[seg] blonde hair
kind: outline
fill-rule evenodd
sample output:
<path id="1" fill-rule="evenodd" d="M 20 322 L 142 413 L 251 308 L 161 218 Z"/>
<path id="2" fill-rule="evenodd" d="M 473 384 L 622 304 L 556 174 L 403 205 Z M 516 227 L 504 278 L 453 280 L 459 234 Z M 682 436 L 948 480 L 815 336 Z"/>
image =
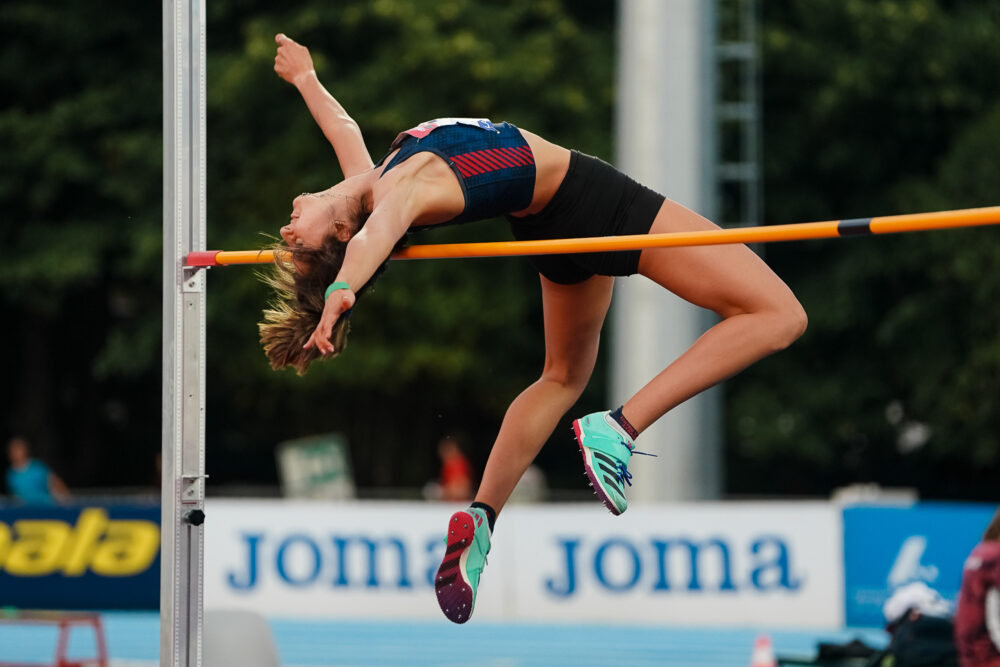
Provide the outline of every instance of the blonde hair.
<path id="1" fill-rule="evenodd" d="M 318 248 L 298 247 L 292 249 L 280 244 L 275 245 L 275 261 L 271 269 L 258 274 L 261 280 L 275 290 L 275 297 L 263 312 L 263 321 L 259 323 L 260 341 L 273 369 L 278 370 L 291 366 L 302 376 L 311 362 L 323 356 L 313 347 L 307 350 L 303 348 L 320 321 L 325 305 L 325 290 L 337 277 L 343 263 L 348 241 L 340 240 L 335 233 L 330 233 Z M 352 202 L 349 214 L 355 234 L 361 229 L 371 214 L 370 200 L 347 197 Z M 345 349 L 350 328 L 349 318 L 342 316 L 333 327 L 331 338 L 335 352 L 325 358 L 335 358 Z M 357 300 L 368 290 L 386 266 L 385 262 L 355 294 Z"/>
<path id="2" fill-rule="evenodd" d="M 320 248 L 297 248 L 288 252 L 275 252 L 275 264 L 270 270 L 259 274 L 263 282 L 275 290 L 275 297 L 263 312 L 263 321 L 259 323 L 260 341 L 273 369 L 279 370 L 292 365 L 300 376 L 305 373 L 310 363 L 321 356 L 315 347 L 302 349 L 319 323 L 324 309 L 326 287 L 335 280 L 342 264 L 347 244 L 331 234 Z M 329 358 L 337 356 L 345 349 L 350 319 L 342 316 L 333 327 L 331 338 L 335 351 Z M 374 278 L 358 291 L 358 297 L 373 282 Z"/>

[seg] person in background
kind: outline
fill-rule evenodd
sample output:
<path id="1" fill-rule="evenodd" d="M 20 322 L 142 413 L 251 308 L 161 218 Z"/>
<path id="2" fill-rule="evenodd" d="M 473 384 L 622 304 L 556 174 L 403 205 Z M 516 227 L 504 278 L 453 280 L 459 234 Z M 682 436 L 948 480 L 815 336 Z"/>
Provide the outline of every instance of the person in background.
<path id="1" fill-rule="evenodd" d="M 57 501 L 63 502 L 69 499 L 70 493 L 65 483 L 42 462 L 31 458 L 27 439 L 16 435 L 8 441 L 8 456 L 10 463 L 6 478 L 9 493 L 22 503 L 36 505 L 50 505 Z"/>
<path id="2" fill-rule="evenodd" d="M 915 581 L 897 588 L 883 606 L 887 632 L 891 638 L 888 648 L 877 663 L 878 667 L 958 667 L 951 604 L 935 590 L 922 581 Z"/>
<path id="3" fill-rule="evenodd" d="M 473 495 L 473 487 L 470 463 L 463 453 L 456 438 L 449 436 L 445 436 L 438 443 L 438 454 L 442 464 L 440 475 L 441 500 L 448 502 L 460 502 L 472 500 Z"/>
<path id="4" fill-rule="evenodd" d="M 965 563 L 955 622 L 955 637 L 961 667 L 1000 667 L 1000 509 L 998 509 L 985 531 L 981 542 L 972 551 Z"/>

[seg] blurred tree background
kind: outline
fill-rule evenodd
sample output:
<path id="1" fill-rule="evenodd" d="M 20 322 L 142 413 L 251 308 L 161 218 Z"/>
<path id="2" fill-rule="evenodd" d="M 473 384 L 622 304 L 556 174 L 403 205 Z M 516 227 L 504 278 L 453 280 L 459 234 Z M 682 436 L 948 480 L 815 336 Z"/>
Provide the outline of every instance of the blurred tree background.
<path id="1" fill-rule="evenodd" d="M 2 230 L 0 276 L 9 350 L 3 387 L 3 434 L 24 433 L 71 486 L 155 485 L 154 457 L 160 445 L 161 6 L 110 0 L 99 9 L 64 0 L 41 4 L 12 0 L 0 6 L 0 134 Z M 821 494 L 853 480 L 913 485 L 930 497 L 990 497 L 1000 468 L 998 392 L 1000 388 L 1000 279 L 990 270 L 1000 258 L 998 231 L 986 230 L 768 246 L 766 258 L 801 297 L 811 317 L 810 332 L 794 347 L 727 383 L 727 481 L 733 494 Z M 252 0 L 221 0 L 209 4 L 209 247 L 243 248 L 261 245 L 286 220 L 295 194 L 325 187 L 341 178 L 335 158 L 294 89 L 273 75 L 274 33 L 281 31 L 311 47 L 321 79 L 361 123 L 371 153 L 378 157 L 399 130 L 440 115 L 505 118 L 563 144 L 610 159 L 614 94 L 615 3 L 609 1 L 309 0 L 286 7 Z M 417 487 L 436 475 L 435 441 L 446 433 L 459 433 L 480 467 L 510 398 L 538 375 L 543 357 L 537 277 L 524 260 L 395 262 L 359 309 L 347 354 L 303 377 L 270 371 L 256 341 L 256 322 L 269 294 L 247 269 L 213 270 L 209 276 L 208 468 L 213 485 L 275 484 L 274 445 L 283 440 L 328 430 L 346 433 L 361 488 Z M 971 0 L 767 0 L 762 16 L 766 222 L 800 221 L 995 204 L 1000 130 L 999 8 Z M 567 419 L 538 460 L 555 487 L 583 490 Z M 510 238 L 503 221 L 422 233 L 417 242 Z M 605 406 L 605 373 L 601 364 L 575 413 Z"/>
<path id="2" fill-rule="evenodd" d="M 917 487 L 925 497 L 996 498 L 1000 466 L 1000 274 L 1000 230 L 988 228 L 838 241 L 769 245 L 765 257 L 796 291 L 810 316 L 810 330 L 793 348 L 752 369 L 727 385 L 727 461 L 731 492 L 813 493 L 856 481 Z M 763 3 L 764 127 L 766 223 L 819 220 L 997 205 L 1000 174 L 1000 82 L 994 74 L 1000 66 L 1000 5 L 969 0 L 769 0 Z"/>

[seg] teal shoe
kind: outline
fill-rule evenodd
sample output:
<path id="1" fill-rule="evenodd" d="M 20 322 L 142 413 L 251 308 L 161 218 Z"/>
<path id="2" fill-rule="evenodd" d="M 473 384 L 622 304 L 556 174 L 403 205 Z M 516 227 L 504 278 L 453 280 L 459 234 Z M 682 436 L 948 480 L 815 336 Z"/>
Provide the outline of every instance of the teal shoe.
<path id="1" fill-rule="evenodd" d="M 469 508 L 453 514 L 449 521 L 445 555 L 436 575 L 435 587 L 439 604 L 447 619 L 460 624 L 468 621 L 473 612 L 479 581 L 490 547 L 490 533 L 486 514 L 482 509 Z"/>
<path id="2" fill-rule="evenodd" d="M 631 486 L 632 475 L 628 472 L 627 466 L 634 449 L 634 442 L 609 416 L 609 410 L 587 415 L 573 422 L 573 430 L 583 457 L 585 472 L 597 496 L 614 515 L 620 515 L 627 509 L 628 503 L 625 493 L 625 485 Z"/>

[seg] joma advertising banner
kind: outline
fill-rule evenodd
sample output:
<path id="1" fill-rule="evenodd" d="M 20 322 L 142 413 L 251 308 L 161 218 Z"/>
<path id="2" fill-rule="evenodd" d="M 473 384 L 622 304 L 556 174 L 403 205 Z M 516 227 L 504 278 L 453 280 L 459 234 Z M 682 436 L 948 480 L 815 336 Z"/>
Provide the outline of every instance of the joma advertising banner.
<path id="1" fill-rule="evenodd" d="M 709 503 L 634 507 L 618 518 L 593 505 L 512 506 L 503 510 L 476 602 L 476 618 L 519 620 L 594 620 L 624 622 L 837 627 L 843 621 L 843 568 L 839 509 L 828 503 Z M 444 550 L 444 530 L 452 506 L 423 504 L 210 500 L 207 506 L 205 588 L 206 607 L 250 608 L 270 616 L 439 618 L 432 580 Z"/>
<path id="2" fill-rule="evenodd" d="M 0 507 L 0 605 L 33 609 L 159 609 L 160 547 L 160 506 L 88 506 L 66 507 Z"/>

